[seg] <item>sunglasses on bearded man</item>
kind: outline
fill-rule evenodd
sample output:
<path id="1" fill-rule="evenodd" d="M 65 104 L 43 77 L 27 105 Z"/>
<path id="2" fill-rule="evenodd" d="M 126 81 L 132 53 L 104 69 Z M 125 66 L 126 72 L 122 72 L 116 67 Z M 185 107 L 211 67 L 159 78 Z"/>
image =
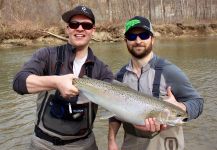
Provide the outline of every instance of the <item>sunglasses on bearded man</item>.
<path id="1" fill-rule="evenodd" d="M 138 34 L 130 33 L 126 34 L 125 37 L 127 40 L 132 41 L 136 40 L 137 38 L 138 35 L 141 40 L 145 40 L 149 39 L 150 35 L 151 37 L 151 33 L 147 32 L 143 32 Z"/>

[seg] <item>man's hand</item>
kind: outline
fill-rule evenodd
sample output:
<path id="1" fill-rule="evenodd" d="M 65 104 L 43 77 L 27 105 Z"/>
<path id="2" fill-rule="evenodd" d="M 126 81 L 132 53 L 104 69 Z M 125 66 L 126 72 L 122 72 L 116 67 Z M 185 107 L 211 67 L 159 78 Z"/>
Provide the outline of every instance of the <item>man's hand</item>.
<path id="1" fill-rule="evenodd" d="M 167 125 L 159 124 L 156 120 L 156 118 L 147 118 L 149 119 L 145 119 L 145 125 L 135 125 L 134 127 L 140 130 L 144 131 L 155 132 L 163 130 L 167 128 Z M 167 95 L 168 95 L 166 99 L 164 100 L 175 105 L 183 109 L 183 110 L 187 110 L 186 109 L 185 105 L 182 103 L 177 102 L 177 101 L 174 96 L 171 90 L 171 87 L 168 87 L 167 90 Z M 184 105 L 184 108 L 183 106 Z"/>
<path id="2" fill-rule="evenodd" d="M 67 98 L 68 98 L 78 95 L 79 92 L 77 88 L 72 84 L 72 80 L 77 77 L 74 76 L 74 74 L 68 74 L 66 75 L 58 76 L 57 87 L 60 92 L 62 96 L 62 97 Z"/>
<path id="3" fill-rule="evenodd" d="M 182 103 L 177 101 L 174 96 L 171 90 L 171 87 L 168 87 L 167 90 L 167 94 L 168 96 L 164 101 L 168 102 L 179 107 L 185 111 L 186 111 L 186 106 Z"/>
<path id="4" fill-rule="evenodd" d="M 158 123 L 156 120 L 156 118 L 147 118 L 149 119 L 145 119 L 145 125 L 134 125 L 134 127 L 142 131 L 156 132 L 159 131 L 164 130 L 167 126 L 168 125 L 163 125 Z"/>

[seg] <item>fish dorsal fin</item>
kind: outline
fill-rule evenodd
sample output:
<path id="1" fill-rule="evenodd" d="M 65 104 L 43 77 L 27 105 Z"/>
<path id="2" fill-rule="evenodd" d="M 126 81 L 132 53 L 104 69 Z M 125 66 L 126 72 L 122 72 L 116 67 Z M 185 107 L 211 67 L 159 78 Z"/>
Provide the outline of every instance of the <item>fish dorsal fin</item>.
<path id="1" fill-rule="evenodd" d="M 82 78 L 86 79 L 90 79 L 91 78 L 86 75 L 85 74 Z"/>
<path id="2" fill-rule="evenodd" d="M 115 114 L 107 110 L 104 110 L 100 112 L 100 119 L 108 119 L 115 116 Z"/>

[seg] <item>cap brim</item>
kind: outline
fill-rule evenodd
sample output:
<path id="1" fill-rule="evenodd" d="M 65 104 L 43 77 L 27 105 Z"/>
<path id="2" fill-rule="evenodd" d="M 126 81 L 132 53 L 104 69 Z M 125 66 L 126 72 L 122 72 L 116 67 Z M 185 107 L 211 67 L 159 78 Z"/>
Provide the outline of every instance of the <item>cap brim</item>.
<path id="1" fill-rule="evenodd" d="M 151 31 L 150 30 L 147 26 L 139 25 L 135 25 L 135 26 L 131 28 L 127 31 L 126 31 L 124 35 L 128 34 L 129 32 L 136 28 L 140 28 L 145 30 L 149 32 L 153 35 L 155 34 Z"/>
<path id="2" fill-rule="evenodd" d="M 69 23 L 72 17 L 77 15 L 81 15 L 85 16 L 90 19 L 93 23 L 95 23 L 93 19 L 94 18 L 92 18 L 86 14 L 81 12 L 82 11 L 80 11 L 71 10 L 66 12 L 62 15 L 62 19 L 67 23 Z"/>

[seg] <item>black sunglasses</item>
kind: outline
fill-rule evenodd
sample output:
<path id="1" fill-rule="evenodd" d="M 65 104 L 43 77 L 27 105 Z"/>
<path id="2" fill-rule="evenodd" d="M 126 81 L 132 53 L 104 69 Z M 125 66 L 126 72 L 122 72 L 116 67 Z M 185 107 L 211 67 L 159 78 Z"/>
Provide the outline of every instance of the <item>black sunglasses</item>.
<path id="1" fill-rule="evenodd" d="M 136 34 L 132 33 L 128 33 L 125 37 L 127 40 L 132 41 L 136 40 L 137 36 L 139 36 L 141 40 L 145 40 L 150 39 L 148 38 L 152 35 L 148 32 L 141 32 L 143 33 Z"/>
<path id="2" fill-rule="evenodd" d="M 81 25 L 84 30 L 88 30 L 92 29 L 94 25 L 92 23 L 86 22 L 81 22 L 71 21 L 73 22 L 69 22 L 68 26 L 72 29 L 76 29 Z"/>

